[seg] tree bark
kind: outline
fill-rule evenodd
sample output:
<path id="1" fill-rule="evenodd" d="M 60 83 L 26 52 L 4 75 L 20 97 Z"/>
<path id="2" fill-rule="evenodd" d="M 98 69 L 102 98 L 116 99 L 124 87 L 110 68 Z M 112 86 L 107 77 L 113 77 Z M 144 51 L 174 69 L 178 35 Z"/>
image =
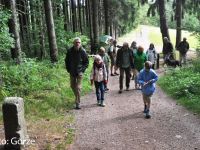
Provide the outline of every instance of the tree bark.
<path id="1" fill-rule="evenodd" d="M 79 19 L 79 23 L 80 33 L 82 34 L 83 33 L 82 26 L 82 14 L 81 16 L 82 12 L 81 14 L 82 6 L 82 5 L 80 1 L 81 0 L 77 0 L 78 2 L 78 7 Z"/>
<path id="2" fill-rule="evenodd" d="M 109 35 L 109 30 L 110 32 L 109 27 L 110 27 L 109 24 L 109 0 L 104 0 L 104 7 L 105 11 L 104 9 L 105 13 L 105 34 L 108 35 Z"/>
<path id="3" fill-rule="evenodd" d="M 166 37 L 170 40 L 168 29 L 166 18 L 165 2 L 165 1 L 166 0 L 158 0 L 159 7 L 160 21 L 160 28 L 162 36 L 162 40 L 165 36 Z"/>
<path id="4" fill-rule="evenodd" d="M 182 0 L 176 0 L 176 48 L 181 41 L 181 29 L 182 15 Z"/>
<path id="5" fill-rule="evenodd" d="M 53 63 L 57 62 L 57 52 L 58 54 L 56 39 L 54 24 L 53 15 L 52 9 L 52 5 L 51 0 L 44 0 L 45 15 L 47 28 L 49 43 L 50 52 L 51 62 Z"/>
<path id="6" fill-rule="evenodd" d="M 16 63 L 20 64 L 20 56 L 21 50 L 20 39 L 18 27 L 19 26 L 17 18 L 16 3 L 16 1 L 14 0 L 8 0 L 10 1 L 5 1 L 5 6 L 12 11 L 12 15 L 8 22 L 9 30 L 10 33 L 13 34 L 15 41 L 15 45 L 12 49 L 11 47 L 11 55 L 12 59 L 16 59 Z"/>
<path id="7" fill-rule="evenodd" d="M 93 19 L 92 17 L 93 32 L 93 36 L 94 40 L 93 38 L 92 49 L 92 53 L 96 54 L 95 53 L 97 52 L 99 43 L 99 31 L 98 16 L 98 0 L 93 0 L 92 2 L 92 6 L 93 10 L 92 8 L 93 12 L 92 15 Z"/>
<path id="8" fill-rule="evenodd" d="M 77 32 L 77 16 L 76 9 L 75 0 L 71 0 L 71 5 L 72 9 L 71 7 L 72 11 L 72 19 L 73 31 L 74 33 Z"/>

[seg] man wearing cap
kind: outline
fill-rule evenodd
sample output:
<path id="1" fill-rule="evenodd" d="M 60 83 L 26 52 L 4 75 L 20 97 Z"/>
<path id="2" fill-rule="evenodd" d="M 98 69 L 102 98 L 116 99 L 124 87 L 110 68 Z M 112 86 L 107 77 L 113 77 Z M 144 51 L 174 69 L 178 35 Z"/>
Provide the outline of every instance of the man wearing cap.
<path id="1" fill-rule="evenodd" d="M 75 96 L 75 102 L 76 104 L 75 109 L 80 109 L 80 103 L 81 87 L 81 83 L 83 78 L 83 74 L 88 66 L 89 62 L 88 57 L 85 50 L 81 45 L 81 39 L 78 37 L 76 37 L 73 42 L 73 46 L 67 50 L 65 61 L 65 64 L 67 71 L 70 75 L 70 84 L 72 89 Z"/>

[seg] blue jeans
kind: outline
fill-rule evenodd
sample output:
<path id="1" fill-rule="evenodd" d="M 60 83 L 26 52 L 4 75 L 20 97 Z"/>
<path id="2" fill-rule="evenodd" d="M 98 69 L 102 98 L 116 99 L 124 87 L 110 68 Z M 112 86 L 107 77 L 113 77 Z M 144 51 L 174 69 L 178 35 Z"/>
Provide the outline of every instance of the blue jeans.
<path id="1" fill-rule="evenodd" d="M 94 84 L 95 82 L 96 93 L 97 101 L 101 101 L 99 100 L 103 101 L 104 99 L 104 93 L 105 91 L 104 86 L 104 82 L 103 81 L 99 82 L 95 81 Z"/>

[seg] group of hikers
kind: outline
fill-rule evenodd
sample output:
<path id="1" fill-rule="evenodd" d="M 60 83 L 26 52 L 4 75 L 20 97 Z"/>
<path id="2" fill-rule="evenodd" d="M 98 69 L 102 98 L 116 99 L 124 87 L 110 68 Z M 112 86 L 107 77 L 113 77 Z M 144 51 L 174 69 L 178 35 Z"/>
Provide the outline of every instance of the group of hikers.
<path id="1" fill-rule="evenodd" d="M 131 79 L 135 81 L 135 89 L 138 89 L 142 91 L 144 106 L 144 112 L 146 118 L 150 118 L 150 108 L 151 98 L 155 90 L 155 83 L 158 79 L 158 76 L 154 70 L 157 58 L 157 53 L 152 42 L 146 52 L 144 52 L 144 48 L 141 46 L 137 46 L 137 43 L 134 41 L 132 42 L 130 48 L 128 43 L 124 42 L 122 46 L 117 45 L 117 41 L 113 39 L 109 39 L 109 48 L 105 49 L 104 47 L 100 47 L 96 55 L 94 55 L 94 60 L 91 72 L 90 78 L 91 84 L 95 86 L 96 92 L 97 105 L 105 107 L 104 96 L 105 92 L 109 90 L 108 85 L 109 76 L 119 76 L 119 89 L 118 93 L 120 94 L 123 92 L 124 78 L 125 73 L 125 81 L 126 91 L 129 91 Z M 65 61 L 66 68 L 70 75 L 70 84 L 72 89 L 75 96 L 75 109 L 81 109 L 80 104 L 81 83 L 83 76 L 83 74 L 88 66 L 89 62 L 88 56 L 85 50 L 81 45 L 81 39 L 78 37 L 74 39 L 73 46 L 67 51 Z M 172 53 L 173 47 L 169 40 L 165 36 L 164 40 L 163 51 L 164 62 L 168 56 Z M 182 48 L 189 50 L 189 44 L 185 44 L 186 38 L 184 38 L 179 47 L 179 51 L 181 54 Z M 182 59 L 186 62 L 186 52 L 182 55 L 180 55 Z"/>

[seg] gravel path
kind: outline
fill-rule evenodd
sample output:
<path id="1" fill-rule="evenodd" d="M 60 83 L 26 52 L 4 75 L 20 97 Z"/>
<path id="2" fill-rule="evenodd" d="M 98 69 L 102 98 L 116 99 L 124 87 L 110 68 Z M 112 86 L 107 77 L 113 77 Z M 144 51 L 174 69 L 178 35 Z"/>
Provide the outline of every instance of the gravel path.
<path id="1" fill-rule="evenodd" d="M 119 86 L 119 76 L 114 77 L 110 77 L 109 85 L 110 91 L 106 95 L 106 107 L 100 107 L 96 105 L 96 97 L 94 91 L 88 95 L 82 98 L 82 110 L 74 111 L 76 118 L 76 134 L 74 143 L 70 146 L 69 150 L 200 150 L 200 117 L 188 111 L 184 108 L 176 104 L 175 100 L 167 96 L 158 86 L 152 100 L 151 109 L 152 119 L 145 119 L 143 112 L 143 104 L 141 91 L 133 89 L 134 85 L 133 79 L 131 82 L 131 87 L 130 91 L 125 91 L 121 94 L 118 94 Z M 149 44 L 148 35 L 148 29 L 144 26 L 138 34 L 133 36 L 136 38 L 138 45 L 143 45 L 146 50 Z M 162 74 L 162 69 L 157 72 Z M 118 41 L 122 43 L 122 41 Z"/>
<path id="2" fill-rule="evenodd" d="M 109 89 L 111 89 L 106 95 L 106 107 L 100 107 L 96 105 L 95 93 L 94 92 L 82 98 L 82 110 L 74 111 L 76 116 L 76 135 L 74 144 L 68 149 L 73 150 L 189 150 L 200 149 L 200 118 L 189 112 L 182 107 L 176 104 L 176 102 L 169 97 L 158 87 L 156 92 L 153 97 L 151 110 L 152 114 L 152 119 L 145 119 L 143 113 L 143 105 L 141 91 L 133 89 L 134 85 L 133 80 L 131 83 L 131 87 L 130 91 L 125 91 L 121 94 L 118 94 L 118 76 L 110 77 Z"/>

